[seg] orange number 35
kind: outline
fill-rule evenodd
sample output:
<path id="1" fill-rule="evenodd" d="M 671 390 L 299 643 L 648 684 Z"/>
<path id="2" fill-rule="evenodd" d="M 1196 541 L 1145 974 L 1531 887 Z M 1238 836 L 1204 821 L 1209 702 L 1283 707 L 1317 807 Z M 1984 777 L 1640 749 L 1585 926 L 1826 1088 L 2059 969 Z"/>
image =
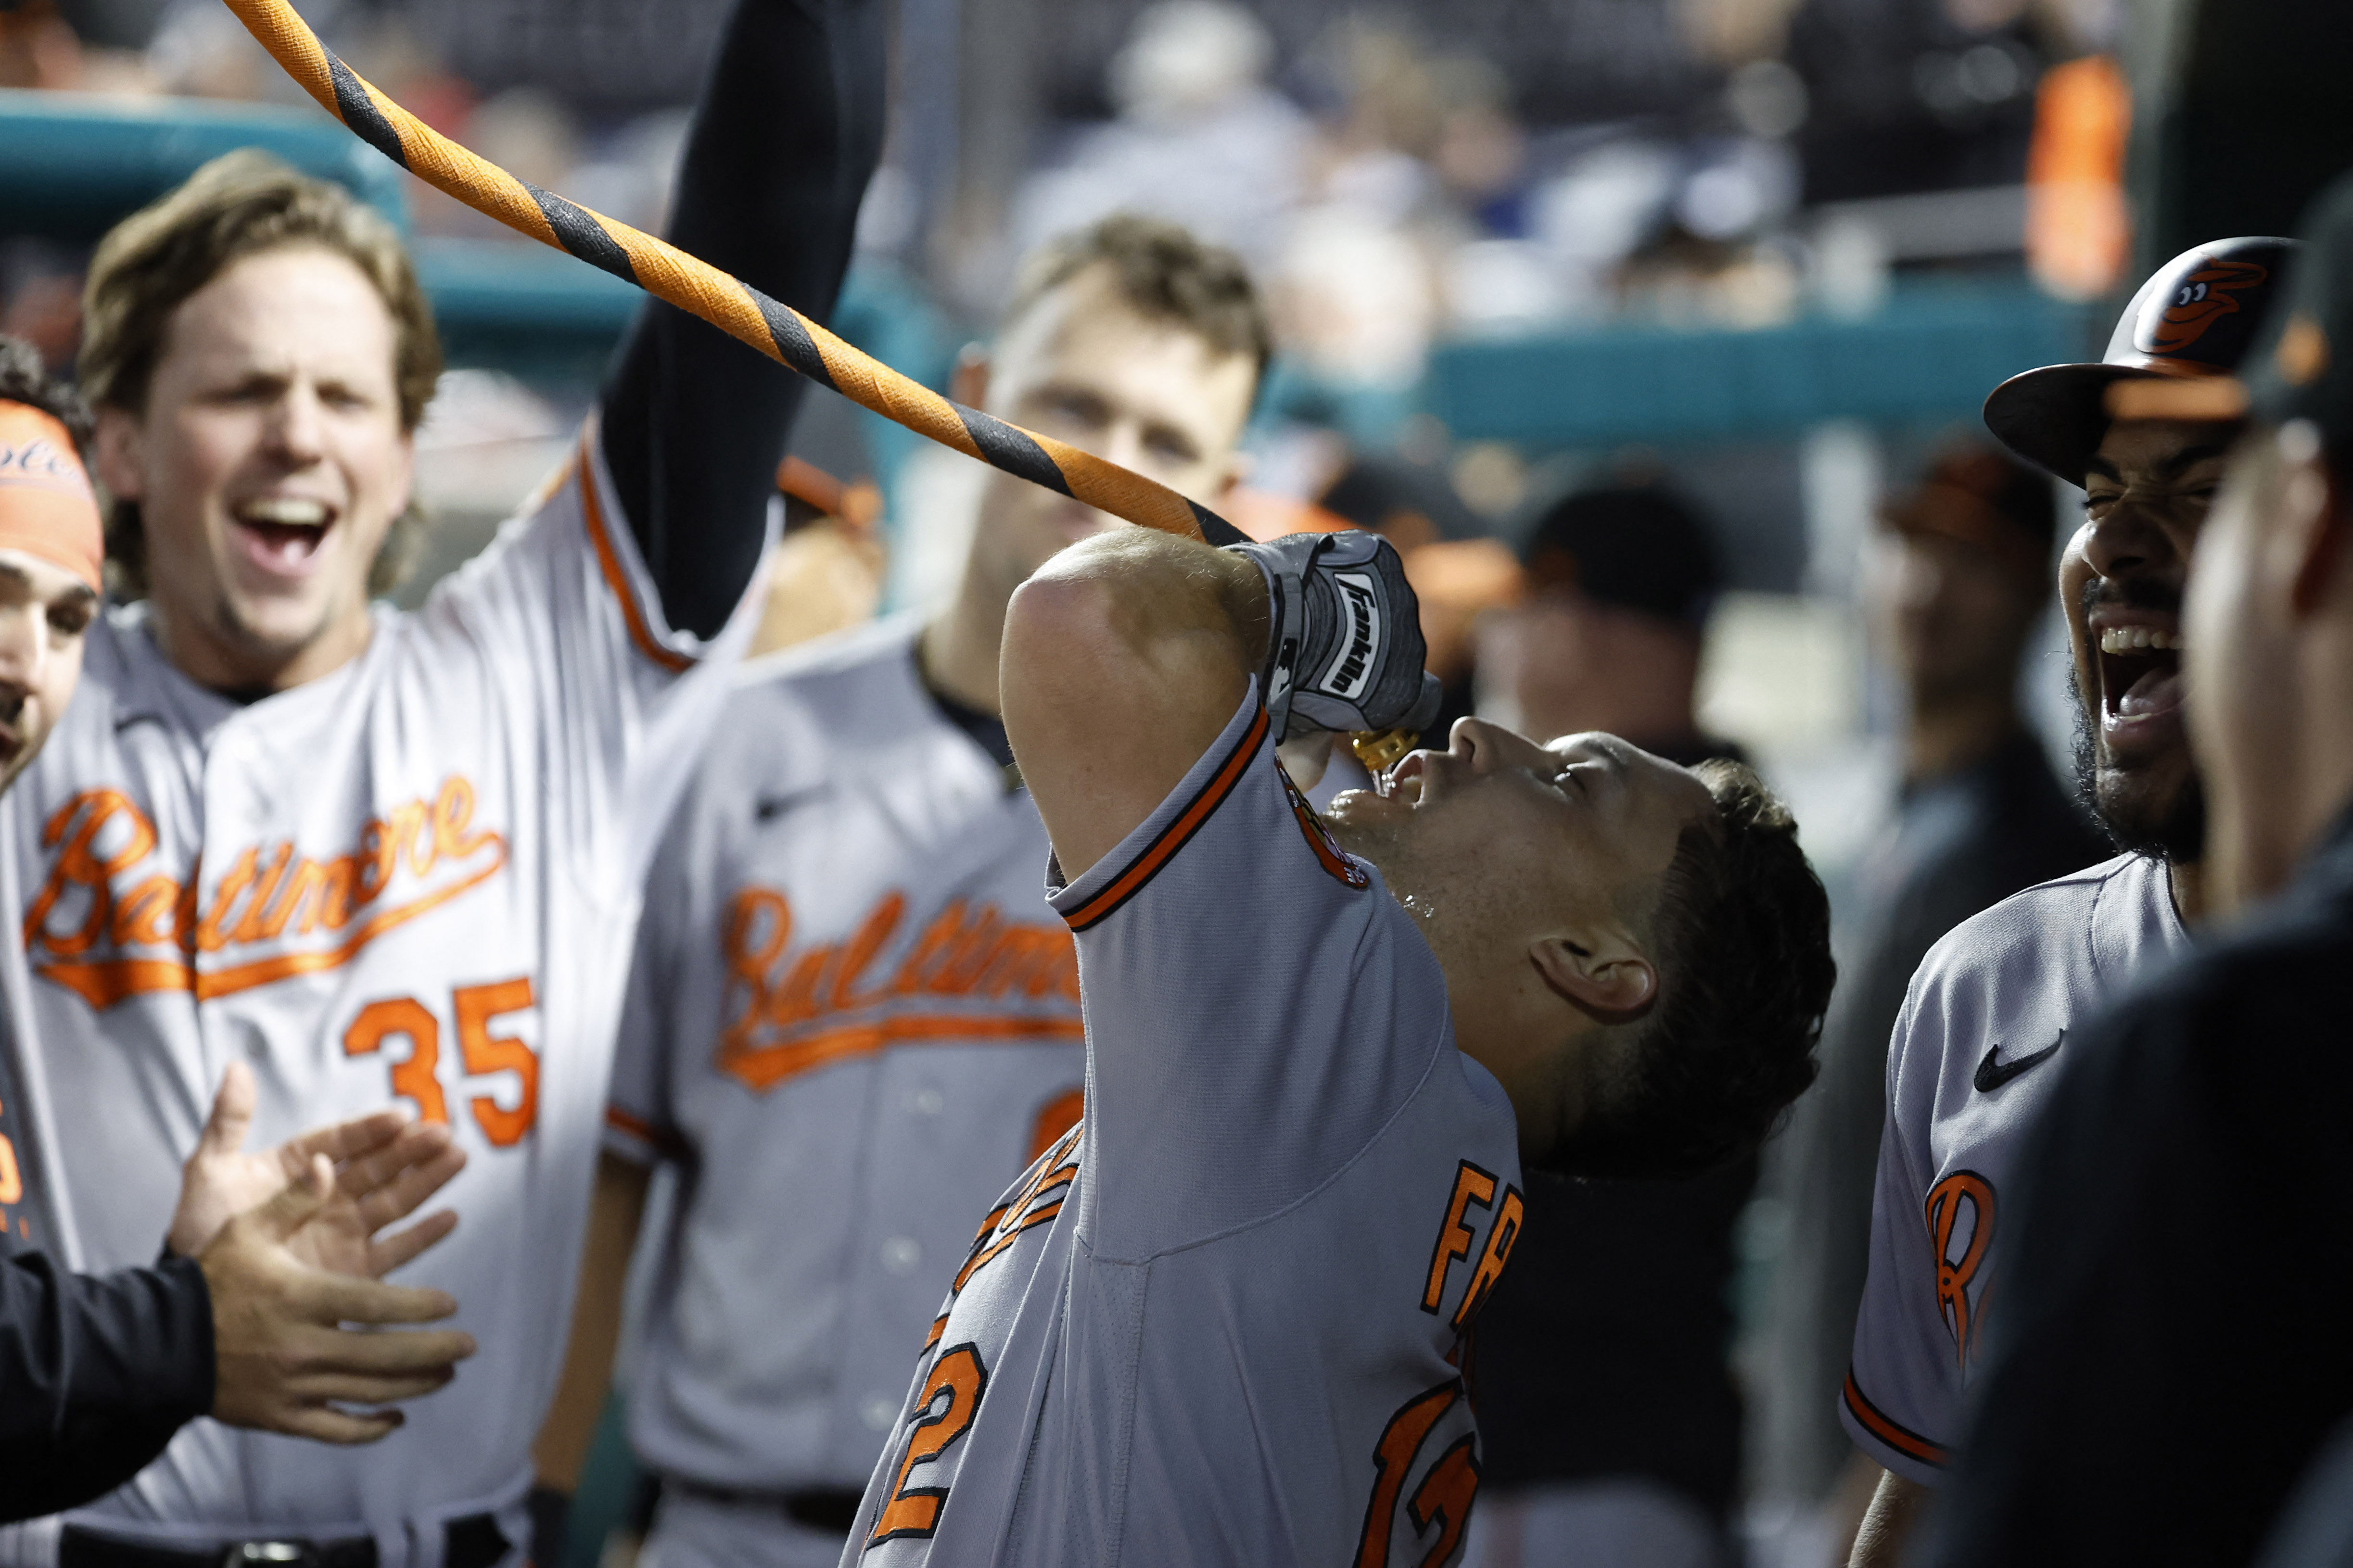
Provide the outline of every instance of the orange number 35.
<path id="1" fill-rule="evenodd" d="M 451 998 L 463 1072 L 472 1079 L 512 1071 L 519 1087 L 512 1108 L 488 1093 L 470 1098 L 469 1109 L 491 1145 L 509 1148 L 521 1141 L 535 1124 L 539 1065 L 535 1054 L 522 1040 L 492 1034 L 493 1019 L 536 1005 L 533 984 L 527 976 L 498 983 L 457 988 Z M 401 1037 L 408 1042 L 408 1056 L 390 1065 L 392 1092 L 412 1100 L 423 1120 L 448 1123 L 448 1106 L 438 1075 L 440 1023 L 433 1012 L 413 997 L 394 997 L 372 1002 L 361 1010 L 343 1037 L 347 1057 L 376 1054 L 389 1038 Z"/>

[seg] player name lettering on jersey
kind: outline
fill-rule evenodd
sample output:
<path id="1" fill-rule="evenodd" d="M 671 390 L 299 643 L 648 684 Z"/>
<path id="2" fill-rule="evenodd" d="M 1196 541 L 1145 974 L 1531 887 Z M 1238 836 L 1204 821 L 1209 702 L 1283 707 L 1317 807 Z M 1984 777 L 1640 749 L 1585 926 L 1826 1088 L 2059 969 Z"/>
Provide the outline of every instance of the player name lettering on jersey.
<path id="1" fill-rule="evenodd" d="M 159 836 L 151 817 L 119 789 L 78 793 L 50 815 L 42 830 L 42 847 L 54 854 L 46 880 L 26 909 L 23 932 L 31 968 L 100 1010 L 138 994 L 185 990 L 206 1001 L 346 963 L 374 939 L 483 884 L 508 864 L 508 842 L 498 831 L 473 826 L 476 790 L 467 777 L 453 773 L 436 789 L 364 824 L 351 850 L 322 858 L 301 853 L 291 840 L 248 847 L 233 856 L 207 906 L 199 910 L 200 866 L 177 874 L 157 863 Z M 233 956 L 217 963 L 201 959 L 224 952 Z"/>
<path id="2" fill-rule="evenodd" d="M 883 962 L 905 922 L 909 899 L 896 889 L 882 896 L 841 941 L 792 947 L 793 909 L 785 892 L 757 885 L 742 888 L 732 901 L 723 940 L 730 984 L 728 1016 L 714 1058 L 716 1067 L 757 1092 L 828 1063 L 913 1041 L 1081 1040 L 1076 949 L 1067 928 L 1010 921 L 993 903 L 950 902 L 915 935 L 894 963 Z M 1001 1004 L 1014 996 L 1057 999 L 1068 1005 L 1039 1015 L 1008 1014 Z"/>

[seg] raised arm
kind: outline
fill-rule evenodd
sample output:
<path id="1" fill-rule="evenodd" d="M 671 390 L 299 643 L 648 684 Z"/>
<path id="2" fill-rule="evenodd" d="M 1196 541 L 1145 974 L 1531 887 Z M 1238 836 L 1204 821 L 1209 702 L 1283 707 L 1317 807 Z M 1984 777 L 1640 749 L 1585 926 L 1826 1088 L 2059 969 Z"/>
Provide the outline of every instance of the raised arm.
<path id="1" fill-rule="evenodd" d="M 885 113 L 884 10 L 879 0 L 738 0 L 687 142 L 667 237 L 682 248 L 819 320 L 830 315 L 849 258 L 860 201 L 880 155 Z M 642 305 L 611 367 L 602 402 L 603 448 L 618 497 L 672 626 L 708 637 L 723 626 L 756 569 L 774 479 L 805 384 L 800 377 L 673 307 L 649 299 Z"/>
<path id="2" fill-rule="evenodd" d="M 1060 553 L 1014 594 L 1008 606 L 999 668 L 1005 722 L 1018 766 L 1044 820 L 1065 879 L 1075 881 L 1151 814 L 1220 733 L 1263 658 L 1269 630 L 1269 593 L 1258 566 L 1241 555 L 1139 528 L 1098 534 Z"/>
<path id="3" fill-rule="evenodd" d="M 1424 671 L 1418 607 L 1395 550 L 1372 533 L 1303 534 L 1219 548 L 1126 527 L 1094 536 L 1059 554 L 1016 594 L 1008 608 L 999 679 L 1008 736 L 1067 878 L 1074 881 L 1147 817 L 1222 731 L 1254 672 L 1286 765 L 1305 784 L 1319 777 L 1335 731 L 1419 730 L 1437 713 L 1440 684 Z"/>

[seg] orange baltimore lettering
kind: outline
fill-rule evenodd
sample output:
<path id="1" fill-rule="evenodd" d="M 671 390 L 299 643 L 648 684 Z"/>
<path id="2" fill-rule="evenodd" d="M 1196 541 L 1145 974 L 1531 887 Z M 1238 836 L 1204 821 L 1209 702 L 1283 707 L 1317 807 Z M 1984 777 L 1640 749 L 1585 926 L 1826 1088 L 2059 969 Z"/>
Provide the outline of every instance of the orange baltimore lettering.
<path id="1" fill-rule="evenodd" d="M 1486 1246 L 1451 1324 L 1459 1329 L 1468 1324 L 1503 1273 L 1515 1243 L 1524 1217 L 1524 1203 L 1519 1189 L 1508 1186 L 1495 1211 Z"/>
<path id="2" fill-rule="evenodd" d="M 1475 1237 L 1465 1219 L 1466 1208 L 1473 1204 L 1483 1209 L 1492 1204 L 1496 1185 L 1493 1176 L 1464 1160 L 1460 1165 L 1433 1255 L 1420 1310 L 1434 1315 L 1438 1311 L 1450 1268 L 1454 1261 L 1467 1257 Z"/>
<path id="3" fill-rule="evenodd" d="M 722 1033 L 714 1064 L 758 1093 L 800 1073 L 911 1040 L 1082 1040 L 1075 944 L 1066 930 L 1010 922 L 994 906 L 950 902 L 908 943 L 895 963 L 884 962 L 906 920 L 907 898 L 896 890 L 882 897 L 841 941 L 792 947 L 794 915 L 786 894 L 753 885 L 736 892 L 723 931 L 732 1021 Z M 1014 998 L 1044 1005 L 1033 1012 L 1007 1012 L 1001 1003 Z M 1000 1004 L 986 1012 L 968 1008 L 976 998 Z"/>
<path id="4" fill-rule="evenodd" d="M 364 825 L 352 853 L 322 860 L 301 853 L 291 840 L 238 850 L 201 911 L 195 867 L 178 876 L 151 862 L 160 842 L 152 820 L 121 791 L 100 788 L 77 795 L 48 818 L 41 843 L 56 855 L 46 879 L 25 910 L 24 937 L 34 973 L 69 988 L 97 1009 L 147 992 L 191 991 L 201 1000 L 221 997 L 294 975 L 340 967 L 376 937 L 485 882 L 507 863 L 507 842 L 496 832 L 473 827 L 475 788 L 464 775 L 451 774 L 430 798 L 413 798 Z M 281 943 L 290 933 L 297 940 L 327 935 L 329 945 L 297 946 L 246 958 L 239 954 Z"/>

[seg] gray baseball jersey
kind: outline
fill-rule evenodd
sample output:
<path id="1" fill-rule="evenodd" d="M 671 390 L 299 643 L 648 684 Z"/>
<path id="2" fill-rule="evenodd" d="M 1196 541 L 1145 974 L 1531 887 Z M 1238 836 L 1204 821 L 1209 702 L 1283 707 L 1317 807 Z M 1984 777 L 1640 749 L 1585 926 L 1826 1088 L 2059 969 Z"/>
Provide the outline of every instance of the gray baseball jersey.
<path id="1" fill-rule="evenodd" d="M 972 1220 L 1040 1152 L 1077 1121 L 1085 1069 L 1075 949 L 1039 886 L 1047 837 L 1027 793 L 943 713 L 921 684 L 913 651 L 920 623 L 903 618 L 746 665 L 651 869 L 613 1086 L 607 1148 L 636 1161 L 674 1152 L 692 1173 L 688 1194 L 660 1250 L 630 1403 L 632 1440 L 649 1467 L 716 1488 L 763 1492 L 862 1487 L 903 1404 L 908 1360 L 969 1243 Z"/>
<path id="2" fill-rule="evenodd" d="M 741 612 L 712 649 L 668 630 L 591 442 L 485 552 L 408 615 L 380 609 L 367 650 L 331 676 L 242 706 L 196 686 L 165 662 L 136 605 L 93 628 L 80 691 L 44 752 L 0 805 L 0 843 L 12 859 L 30 975 L 32 1106 L 68 1252 L 76 1267 L 103 1270 L 152 1259 L 225 1063 L 244 1057 L 259 1080 L 254 1148 L 397 1099 L 453 1127 L 470 1163 L 443 1194 L 460 1226 L 398 1277 L 450 1290 L 480 1349 L 449 1388 L 406 1407 L 406 1426 L 376 1446 L 349 1450 L 196 1421 L 136 1480 L 78 1515 L 91 1525 L 168 1545 L 249 1534 L 375 1535 L 386 1568 L 438 1563 L 442 1520 L 497 1509 L 509 1540 L 523 1541 L 531 1445 L 559 1372 L 641 879 L 660 825 L 713 721 L 753 616 Z"/>
<path id="3" fill-rule="evenodd" d="M 1122 845 L 1052 900 L 1077 936 L 1088 1051 L 1086 1114 L 988 1212 L 925 1338 L 900 1426 L 870 1483 L 843 1562 L 847 1568 L 1187 1563 L 1444 1563 L 1456 1559 L 1478 1480 L 1476 1436 L 1458 1368 L 1465 1331 L 1509 1257 L 1522 1217 L 1513 1110 L 1493 1076 L 1455 1048 L 1440 965 L 1374 870 L 1339 851 L 1281 773 L 1254 691 L 1175 791 Z"/>
<path id="4" fill-rule="evenodd" d="M 2162 863 L 2127 855 L 2023 891 L 1960 924 L 1933 947 L 1915 976 L 1892 1037 L 1886 1071 L 1888 1110 L 1878 1162 L 1869 1268 L 1840 1415 L 1853 1440 L 1889 1470 L 1926 1485 L 1936 1485 L 1957 1432 L 1986 1312 L 1999 1310 L 1995 1282 L 2005 1188 L 2033 1120 L 2057 1080 L 2064 1036 L 2134 975 L 2186 942 Z"/>

